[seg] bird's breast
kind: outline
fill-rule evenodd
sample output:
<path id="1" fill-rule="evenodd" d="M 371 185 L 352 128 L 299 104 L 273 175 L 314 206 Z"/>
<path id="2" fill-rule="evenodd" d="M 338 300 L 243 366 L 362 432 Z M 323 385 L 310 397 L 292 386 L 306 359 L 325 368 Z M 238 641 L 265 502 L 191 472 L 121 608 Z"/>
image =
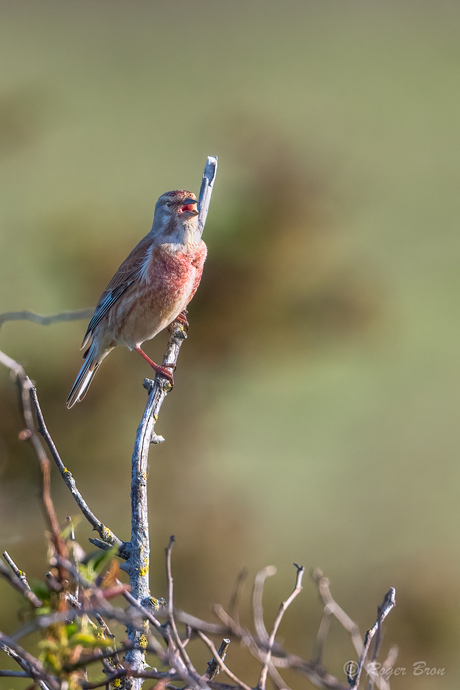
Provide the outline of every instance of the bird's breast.
<path id="1" fill-rule="evenodd" d="M 191 243 L 179 248 L 175 245 L 163 244 L 153 249 L 149 268 L 146 276 L 149 290 L 153 298 L 160 303 L 165 311 L 174 310 L 175 305 L 181 303 L 183 309 L 193 296 L 199 284 L 206 255 L 206 246 L 202 240 L 198 243 Z"/>

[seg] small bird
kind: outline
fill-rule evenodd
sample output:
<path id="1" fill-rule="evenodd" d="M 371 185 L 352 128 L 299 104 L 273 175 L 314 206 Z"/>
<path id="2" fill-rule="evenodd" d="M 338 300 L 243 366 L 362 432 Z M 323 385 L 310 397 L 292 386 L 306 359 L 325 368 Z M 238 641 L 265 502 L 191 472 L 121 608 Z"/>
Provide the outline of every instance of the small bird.
<path id="1" fill-rule="evenodd" d="M 95 374 L 103 359 L 118 345 L 124 345 L 140 354 L 156 372 L 166 377 L 173 385 L 173 374 L 168 368 L 155 364 L 141 348 L 143 342 L 152 338 L 178 318 L 187 324 L 184 311 L 198 288 L 201 279 L 207 248 L 200 235 L 198 221 L 197 199 L 193 193 L 183 190 L 175 190 L 163 194 L 156 203 L 152 229 L 137 245 L 118 269 L 100 298 L 83 340 L 81 349 L 87 348 L 83 356 L 85 361 L 71 390 L 67 403 L 68 409 L 83 399 Z"/>

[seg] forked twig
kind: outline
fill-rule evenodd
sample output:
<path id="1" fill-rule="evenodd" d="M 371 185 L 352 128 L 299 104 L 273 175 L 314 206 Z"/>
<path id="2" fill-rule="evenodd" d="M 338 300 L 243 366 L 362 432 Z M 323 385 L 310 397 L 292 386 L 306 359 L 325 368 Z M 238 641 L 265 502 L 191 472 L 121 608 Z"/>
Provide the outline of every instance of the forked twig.
<path id="1" fill-rule="evenodd" d="M 330 615 L 333 615 L 350 635 L 357 654 L 360 654 L 363 644 L 361 635 L 358 626 L 334 600 L 330 591 L 328 578 L 325 577 L 320 569 L 315 569 L 312 574 L 313 579 L 317 585 L 319 593 L 325 606 L 324 610 L 323 619 L 317 638 L 317 645 L 316 658 L 321 659 L 322 649 L 328 630 L 328 619 Z"/>
<path id="2" fill-rule="evenodd" d="M 262 669 L 257 687 L 261 690 L 265 689 L 268 670 L 271 659 L 273 644 L 274 646 L 275 637 L 284 614 L 289 606 L 302 590 L 302 583 L 303 575 L 305 570 L 304 566 L 294 563 L 297 570 L 295 585 L 294 589 L 290 596 L 281 604 L 273 625 L 268 642 L 268 649 L 265 662 Z"/>

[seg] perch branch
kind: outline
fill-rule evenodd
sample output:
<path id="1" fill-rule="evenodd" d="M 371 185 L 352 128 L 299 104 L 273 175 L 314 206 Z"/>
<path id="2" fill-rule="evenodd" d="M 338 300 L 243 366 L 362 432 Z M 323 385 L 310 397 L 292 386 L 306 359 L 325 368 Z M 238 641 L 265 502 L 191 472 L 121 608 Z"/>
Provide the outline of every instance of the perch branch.
<path id="1" fill-rule="evenodd" d="M 129 556 L 126 568 L 129 575 L 132 596 L 141 604 L 150 599 L 149 582 L 149 561 L 150 557 L 147 490 L 148 458 L 150 443 L 160 443 L 165 440 L 155 434 L 155 423 L 164 400 L 171 387 L 169 381 L 158 372 L 153 381 L 145 380 L 144 385 L 148 391 L 148 398 L 142 419 L 138 427 L 132 458 L 131 506 L 132 517 L 131 538 L 129 545 Z M 208 157 L 205 168 L 198 203 L 200 228 L 202 233 L 207 215 L 217 168 L 217 159 Z M 185 328 L 176 320 L 170 327 L 170 336 L 163 361 L 163 366 L 175 369 L 181 346 L 186 336 Z M 126 656 L 125 660 L 131 669 L 137 672 L 144 670 L 145 656 L 142 647 L 142 635 L 138 630 L 128 629 L 128 639 L 133 648 Z M 179 638 L 178 649 L 186 668 L 182 669 L 179 663 L 175 667 L 178 673 L 188 675 L 194 686 L 199 687 L 194 676 L 199 677 L 192 665 L 178 635 L 175 623 L 171 625 L 173 635 Z M 127 688 L 131 690 L 141 690 L 142 679 L 128 681 Z"/>

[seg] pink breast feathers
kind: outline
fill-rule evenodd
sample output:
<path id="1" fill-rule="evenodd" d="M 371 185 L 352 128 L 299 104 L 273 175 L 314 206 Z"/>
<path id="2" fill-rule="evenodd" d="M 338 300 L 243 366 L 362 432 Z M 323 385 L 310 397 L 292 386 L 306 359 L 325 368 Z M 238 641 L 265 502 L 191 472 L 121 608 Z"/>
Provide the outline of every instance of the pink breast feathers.
<path id="1" fill-rule="evenodd" d="M 185 307 L 194 295 L 200 282 L 204 263 L 206 256 L 206 245 L 201 242 L 188 247 L 184 250 L 172 251 L 166 245 L 161 245 L 153 250 L 148 279 L 152 290 L 163 304 L 164 312 L 175 311 L 176 305 L 181 304 L 181 309 Z"/>

